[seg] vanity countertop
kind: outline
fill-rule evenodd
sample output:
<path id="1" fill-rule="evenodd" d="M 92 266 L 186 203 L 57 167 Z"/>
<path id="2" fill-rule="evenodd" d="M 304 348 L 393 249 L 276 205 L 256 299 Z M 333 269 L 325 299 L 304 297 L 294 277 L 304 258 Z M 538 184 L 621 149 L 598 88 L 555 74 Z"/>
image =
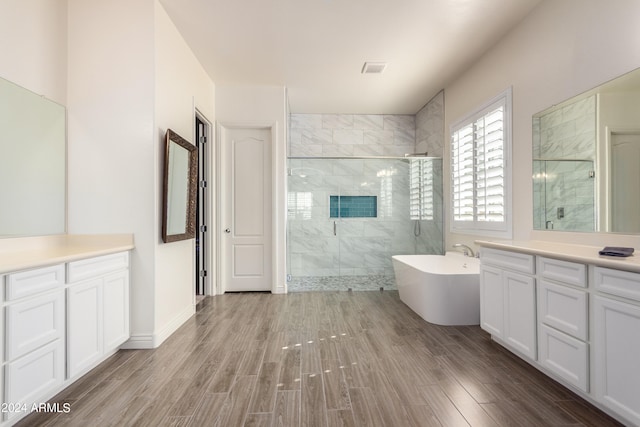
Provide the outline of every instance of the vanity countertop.
<path id="1" fill-rule="evenodd" d="M 0 239 L 0 274 L 15 271 L 62 263 L 103 255 L 130 250 L 134 248 L 133 234 L 110 234 L 108 235 L 59 235 Z"/>
<path id="2" fill-rule="evenodd" d="M 640 272 L 640 253 L 638 252 L 631 256 L 625 258 L 621 257 L 601 256 L 598 254 L 602 247 L 542 241 L 496 241 L 476 240 L 475 243 L 482 247 L 506 250 L 525 253 L 576 262 L 595 265 L 610 268 L 635 272 Z"/>

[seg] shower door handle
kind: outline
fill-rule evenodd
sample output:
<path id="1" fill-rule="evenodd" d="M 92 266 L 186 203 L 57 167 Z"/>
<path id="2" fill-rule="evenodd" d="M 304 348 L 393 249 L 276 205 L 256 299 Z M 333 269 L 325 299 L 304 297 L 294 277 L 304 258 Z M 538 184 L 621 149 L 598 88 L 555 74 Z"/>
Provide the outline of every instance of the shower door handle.
<path id="1" fill-rule="evenodd" d="M 335 220 L 333 223 L 333 232 L 334 236 L 337 236 L 337 223 Z"/>

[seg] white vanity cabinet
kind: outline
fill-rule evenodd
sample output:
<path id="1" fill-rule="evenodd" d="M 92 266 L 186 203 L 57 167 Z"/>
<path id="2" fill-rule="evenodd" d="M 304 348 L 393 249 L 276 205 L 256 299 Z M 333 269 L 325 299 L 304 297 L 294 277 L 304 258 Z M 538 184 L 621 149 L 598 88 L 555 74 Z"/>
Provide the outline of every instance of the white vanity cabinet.
<path id="1" fill-rule="evenodd" d="M 481 327 L 513 349 L 528 358 L 535 360 L 537 356 L 536 348 L 536 316 L 534 266 L 534 257 L 529 255 L 493 249 L 486 249 L 481 252 L 482 263 L 480 273 Z"/>
<path id="2" fill-rule="evenodd" d="M 603 268 L 595 267 L 594 272 L 595 287 L 598 292 L 594 297 L 594 336 L 594 389 L 596 398 L 606 406 L 630 420 L 636 425 L 640 425 L 640 274 Z"/>
<path id="3" fill-rule="evenodd" d="M 45 401 L 59 389 L 64 381 L 64 367 L 65 312 L 64 289 L 65 283 L 64 264 L 6 274 L 4 281 L 5 298 L 4 305 L 4 346 L 3 369 L 4 380 L 3 411 L 5 420 L 11 420 L 25 414 L 32 404 Z"/>
<path id="4" fill-rule="evenodd" d="M 69 378 L 74 378 L 91 368 L 116 349 L 129 338 L 129 285 L 128 252 L 114 254 L 68 263 L 69 286 L 67 292 L 67 369 Z"/>
<path id="5" fill-rule="evenodd" d="M 120 345 L 129 339 L 129 252 L 134 249 L 132 234 L 91 235 L 60 235 L 0 239 L 0 301 L 2 312 L 0 316 L 0 406 L 0 427 L 8 427 L 17 423 L 39 405 L 44 404 L 82 375 L 117 351 Z"/>
<path id="6" fill-rule="evenodd" d="M 539 363 L 557 376 L 585 392 L 589 392 L 589 355 L 588 332 L 588 302 L 586 265 L 572 262 L 544 257 L 537 257 L 537 273 L 538 277 L 537 290 L 538 332 Z"/>
<path id="7" fill-rule="evenodd" d="M 598 256 L 599 248 L 584 246 L 531 241 L 512 244 L 492 242 L 477 242 L 481 247 L 481 327 L 490 333 L 494 339 L 545 373 L 627 425 L 640 426 L 640 260 L 638 256 L 622 259 Z M 527 351 L 537 346 L 537 361 Z M 537 330 L 534 344 L 529 341 L 531 331 Z M 534 316 L 529 312 L 533 306 Z"/>

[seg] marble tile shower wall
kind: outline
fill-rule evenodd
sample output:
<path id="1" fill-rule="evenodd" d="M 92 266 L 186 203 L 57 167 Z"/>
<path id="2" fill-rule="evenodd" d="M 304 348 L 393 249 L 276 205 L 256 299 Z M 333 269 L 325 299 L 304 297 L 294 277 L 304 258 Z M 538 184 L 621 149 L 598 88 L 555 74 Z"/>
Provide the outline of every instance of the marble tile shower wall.
<path id="1" fill-rule="evenodd" d="M 290 132 L 289 157 L 330 157 L 373 156 L 403 156 L 407 153 L 414 153 L 416 146 L 416 126 L 415 115 L 371 115 L 349 114 L 290 114 Z"/>
<path id="2" fill-rule="evenodd" d="M 562 107 L 540 117 L 535 118 L 533 122 L 534 192 L 534 227 L 538 229 L 552 228 L 557 230 L 574 231 L 593 231 L 595 227 L 595 181 L 588 173 L 593 170 L 597 147 L 596 118 L 597 101 L 594 95 L 584 99 Z"/>
<path id="3" fill-rule="evenodd" d="M 412 221 L 409 215 L 409 164 L 407 160 L 393 159 L 348 159 L 352 157 L 402 157 L 408 153 L 428 151 L 430 156 L 441 156 L 444 139 L 444 93 L 440 92 L 415 115 L 317 114 L 290 114 L 288 151 L 290 174 L 288 181 L 289 193 L 288 216 L 288 269 L 292 279 L 288 286 L 290 290 L 346 289 L 363 290 L 395 288 L 391 256 L 399 254 L 442 253 L 443 243 L 442 202 L 442 160 L 434 160 L 436 173 L 441 174 L 433 179 L 436 186 L 434 198 L 436 214 L 434 220 Z M 336 220 L 336 236 L 333 230 L 334 219 L 329 216 L 330 195 L 376 196 L 378 205 L 376 218 L 340 218 Z M 340 156 L 344 159 L 325 159 Z"/>
<path id="4" fill-rule="evenodd" d="M 562 107 L 535 119 L 533 124 L 534 158 L 539 159 L 548 159 L 595 160 L 596 152 L 596 97 L 595 95 Z"/>
<path id="5" fill-rule="evenodd" d="M 416 152 L 421 153 L 428 152 L 428 156 L 443 157 L 443 146 L 445 138 L 444 131 L 444 91 L 440 91 L 437 95 L 432 98 L 416 115 Z"/>

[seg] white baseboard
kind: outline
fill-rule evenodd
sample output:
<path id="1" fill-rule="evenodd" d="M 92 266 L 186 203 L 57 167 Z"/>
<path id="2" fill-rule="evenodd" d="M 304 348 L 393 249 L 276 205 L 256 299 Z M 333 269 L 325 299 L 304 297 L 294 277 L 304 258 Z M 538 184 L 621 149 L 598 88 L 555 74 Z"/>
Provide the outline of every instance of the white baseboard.
<path id="1" fill-rule="evenodd" d="M 132 335 L 125 343 L 120 346 L 121 349 L 151 349 L 155 348 L 153 345 L 153 334 L 138 334 L 136 335 Z"/>
<path id="2" fill-rule="evenodd" d="M 154 348 L 159 346 L 192 316 L 195 314 L 195 306 L 192 304 L 188 306 L 180 313 L 170 321 L 159 331 L 154 334 L 153 338 Z"/>
<path id="3" fill-rule="evenodd" d="M 190 305 L 169 322 L 160 330 L 152 334 L 132 334 L 129 340 L 120 347 L 122 349 L 150 349 L 157 348 L 195 313 L 195 305 Z"/>

